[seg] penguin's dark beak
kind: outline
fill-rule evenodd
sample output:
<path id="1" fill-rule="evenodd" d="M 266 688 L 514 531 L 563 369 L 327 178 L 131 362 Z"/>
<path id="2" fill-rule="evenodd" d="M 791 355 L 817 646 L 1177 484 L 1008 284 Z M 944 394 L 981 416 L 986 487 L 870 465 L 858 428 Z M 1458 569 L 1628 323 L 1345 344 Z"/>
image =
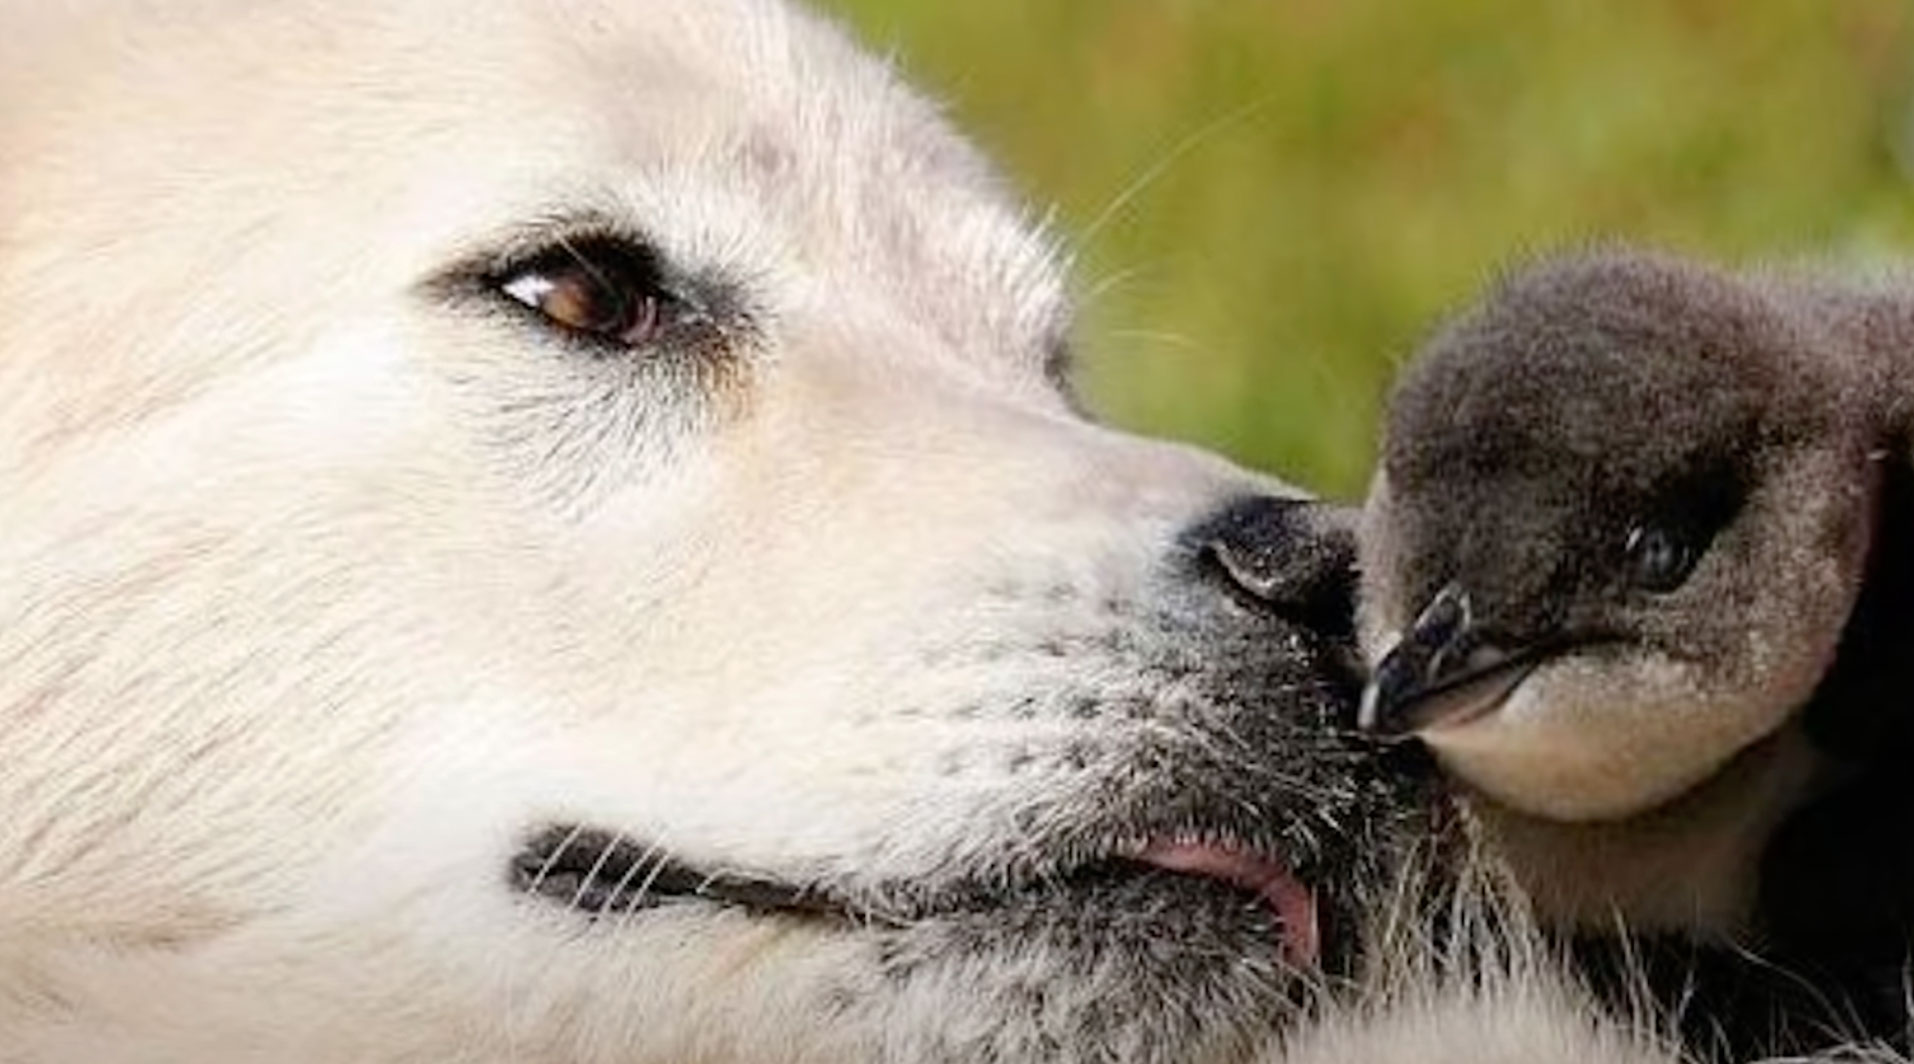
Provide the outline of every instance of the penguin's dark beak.
<path id="1" fill-rule="evenodd" d="M 1494 709 L 1534 667 L 1540 655 L 1502 648 L 1486 638 L 1477 623 L 1468 592 L 1453 582 L 1437 593 L 1402 637 L 1376 667 L 1362 697 L 1356 722 L 1360 730 L 1384 737 L 1403 737 L 1439 723 L 1454 723 Z"/>

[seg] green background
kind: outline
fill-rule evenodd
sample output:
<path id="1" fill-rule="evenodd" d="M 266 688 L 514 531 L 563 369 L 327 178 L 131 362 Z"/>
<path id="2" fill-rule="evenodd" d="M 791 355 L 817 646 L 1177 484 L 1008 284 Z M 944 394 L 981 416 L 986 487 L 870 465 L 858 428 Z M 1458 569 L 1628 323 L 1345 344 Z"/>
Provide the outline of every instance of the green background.
<path id="1" fill-rule="evenodd" d="M 1914 243 L 1914 5 L 1904 0 L 828 0 L 877 49 L 888 52 L 1000 160 L 1036 206 L 1051 207 L 1081 257 L 1082 363 L 1091 404 L 1115 422 L 1203 442 L 1334 495 L 1361 492 L 1388 377 L 1419 339 L 1506 262 L 1582 241 L 1627 238 L 1730 260 L 1885 256 Z"/>

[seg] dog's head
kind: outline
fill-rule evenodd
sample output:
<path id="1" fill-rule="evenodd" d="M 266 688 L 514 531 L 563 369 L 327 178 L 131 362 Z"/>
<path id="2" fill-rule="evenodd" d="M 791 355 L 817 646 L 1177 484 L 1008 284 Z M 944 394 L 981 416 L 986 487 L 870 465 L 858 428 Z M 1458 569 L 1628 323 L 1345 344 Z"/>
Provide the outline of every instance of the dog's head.
<path id="1" fill-rule="evenodd" d="M 247 1059 L 245 1047 L 299 1045 L 301 1060 L 1178 1059 L 1237 1046 L 1264 1028 L 1377 868 L 1409 809 L 1389 771 L 1343 737 L 1350 546 L 1338 516 L 1207 455 L 1096 426 L 1072 405 L 1066 371 L 1070 318 L 1056 257 L 981 161 L 926 105 L 820 23 L 767 0 L 371 4 L 191 2 L 9 12 L 0 65 L 0 794 L 0 927 L 19 948 L 0 960 L 0 1026 L 10 1042 L 69 1059 Z"/>

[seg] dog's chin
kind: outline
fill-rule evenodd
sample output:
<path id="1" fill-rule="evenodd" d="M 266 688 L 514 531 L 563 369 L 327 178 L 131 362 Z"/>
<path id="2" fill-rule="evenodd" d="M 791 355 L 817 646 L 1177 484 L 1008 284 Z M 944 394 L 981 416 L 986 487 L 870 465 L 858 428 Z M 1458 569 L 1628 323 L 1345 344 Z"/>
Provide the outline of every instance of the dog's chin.
<path id="1" fill-rule="evenodd" d="M 1150 867 L 1126 867 L 1008 898 L 1000 905 L 928 920 L 917 926 L 880 933 L 884 981 L 896 984 L 904 1001 L 918 985 L 963 986 L 975 1012 L 1003 1019 L 995 1029 L 927 1028 L 923 1057 L 930 1059 L 1047 1060 L 1117 1059 L 1146 1062 L 1244 1058 L 1290 1020 L 1320 981 L 1320 973 L 1295 965 L 1295 931 L 1266 900 L 1227 882 Z M 1053 993 L 1068 997 L 1068 1007 L 1046 998 Z"/>

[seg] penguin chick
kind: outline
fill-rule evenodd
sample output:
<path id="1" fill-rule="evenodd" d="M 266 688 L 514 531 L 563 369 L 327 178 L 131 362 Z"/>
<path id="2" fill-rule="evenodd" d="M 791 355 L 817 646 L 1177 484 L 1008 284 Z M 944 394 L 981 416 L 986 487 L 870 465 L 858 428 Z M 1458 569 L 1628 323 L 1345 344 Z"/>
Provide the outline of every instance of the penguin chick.
<path id="1" fill-rule="evenodd" d="M 1890 296 L 1800 279 L 1739 277 L 1653 254 L 1610 252 L 1559 259 L 1515 275 L 1435 338 L 1404 373 L 1390 402 L 1381 462 L 1362 517 L 1362 641 L 1373 670 L 1358 724 L 1383 735 L 1419 734 L 1453 774 L 1510 808 L 1556 821 L 1616 820 L 1661 804 L 1694 786 L 1806 704 L 1832 663 L 1866 571 L 1885 452 L 1900 447 L 1884 382 L 1884 355 L 1914 335 Z"/>

